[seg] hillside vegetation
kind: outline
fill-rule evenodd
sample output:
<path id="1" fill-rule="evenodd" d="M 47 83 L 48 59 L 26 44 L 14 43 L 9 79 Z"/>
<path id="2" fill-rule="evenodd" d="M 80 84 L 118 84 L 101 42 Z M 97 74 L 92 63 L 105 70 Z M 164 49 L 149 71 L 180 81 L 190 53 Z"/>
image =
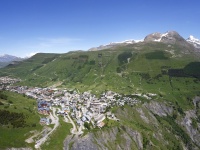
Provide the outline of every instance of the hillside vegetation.
<path id="1" fill-rule="evenodd" d="M 100 51 L 86 51 L 88 52 L 80 51 L 70 52 L 62 55 L 54 54 L 44 54 L 40 53 L 27 60 L 15 65 L 12 65 L 0 70 L 0 75 L 8 75 L 21 78 L 23 80 L 20 84 L 24 85 L 45 87 L 48 86 L 57 86 L 65 88 L 75 89 L 75 88 L 82 92 L 90 90 L 95 94 L 99 94 L 106 90 L 111 90 L 122 94 L 143 93 L 149 92 L 154 93 L 158 93 L 162 98 L 166 98 L 172 100 L 176 100 L 180 96 L 180 92 L 183 97 L 191 97 L 199 94 L 199 90 L 200 76 L 198 71 L 200 65 L 199 58 L 192 53 L 190 54 L 186 54 L 182 53 L 180 47 L 177 45 L 171 45 L 170 47 L 166 44 L 154 42 L 156 43 L 141 43 L 124 46 L 119 46 L 114 49 L 108 49 Z"/>
<path id="2" fill-rule="evenodd" d="M 120 119 L 119 123 L 107 121 L 107 126 L 100 130 L 92 129 L 86 136 L 80 137 L 79 141 L 70 141 L 73 137 L 66 139 L 65 143 L 66 147 L 70 145 L 71 149 L 77 149 L 83 147 L 82 143 L 86 143 L 86 148 L 90 147 L 104 149 L 114 149 L 130 147 L 133 149 L 183 149 L 185 145 L 189 149 L 198 149 L 200 145 L 198 145 L 200 121 L 200 114 L 198 110 L 199 106 L 199 101 L 194 101 L 195 97 L 200 96 L 200 73 L 199 75 L 200 65 L 199 57 L 192 49 L 188 50 L 190 53 L 183 51 L 181 46 L 177 44 L 171 45 L 155 42 L 133 44 L 97 51 L 76 51 L 63 54 L 44 54 L 40 53 L 18 64 L 8 66 L 0 70 L 0 75 L 20 78 L 23 81 L 17 84 L 22 85 L 43 87 L 52 86 L 60 88 L 75 89 L 81 92 L 90 91 L 94 94 L 99 95 L 103 92 L 110 90 L 125 95 L 134 96 L 131 94 L 141 94 L 137 98 L 141 100 L 141 104 L 137 106 L 131 107 L 127 105 L 121 108 L 112 108 L 112 112 Z M 151 93 L 156 95 L 151 101 L 143 96 Z M 189 127 L 186 120 L 190 120 L 191 124 Z"/>
<path id="3" fill-rule="evenodd" d="M 39 123 L 40 118 L 37 112 L 36 105 L 36 101 L 32 99 L 28 98 L 16 93 L 4 91 L 5 92 L 1 91 L 0 94 L 0 119 L 1 117 L 0 124 L 0 149 L 4 149 L 14 147 L 29 147 L 25 141 L 31 134 L 29 131 L 36 130 L 41 131 L 42 127 Z"/>

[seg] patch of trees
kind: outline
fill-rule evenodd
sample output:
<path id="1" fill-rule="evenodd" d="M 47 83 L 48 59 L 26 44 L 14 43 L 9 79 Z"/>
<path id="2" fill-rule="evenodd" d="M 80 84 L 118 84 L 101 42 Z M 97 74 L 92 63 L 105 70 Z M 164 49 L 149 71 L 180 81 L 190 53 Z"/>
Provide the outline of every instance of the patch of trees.
<path id="1" fill-rule="evenodd" d="M 117 67 L 116 71 L 118 72 L 116 73 L 120 73 L 126 70 L 126 65 L 122 65 L 122 66 Z"/>
<path id="2" fill-rule="evenodd" d="M 87 61 L 89 57 L 88 55 L 79 55 L 79 61 L 83 62 L 81 61 L 86 62 L 87 62 Z"/>
<path id="3" fill-rule="evenodd" d="M 0 110 L 0 119 L 1 117 L 0 122 L 0 124 L 3 125 L 12 125 L 14 129 L 15 128 L 24 127 L 26 126 L 25 115 L 22 113 L 11 112 L 6 110 Z"/>
<path id="4" fill-rule="evenodd" d="M 0 105 L 5 105 L 1 102 L 0 100 Z"/>
<path id="5" fill-rule="evenodd" d="M 164 60 L 169 59 L 169 55 L 168 57 L 169 54 L 165 52 L 161 51 L 157 51 L 153 52 L 147 53 L 145 55 L 146 59 L 159 59 Z"/>
<path id="6" fill-rule="evenodd" d="M 194 76 L 192 77 L 199 78 L 200 80 L 200 62 L 192 62 L 190 63 L 184 67 L 184 72 L 189 75 Z"/>
<path id="7" fill-rule="evenodd" d="M 125 63 L 128 63 L 128 58 L 131 58 L 132 57 L 132 53 L 130 52 L 124 52 L 120 54 L 119 53 L 118 58 L 119 64 L 121 65 Z"/>
<path id="8" fill-rule="evenodd" d="M 170 66 L 161 66 L 161 71 L 162 75 L 168 75 L 168 70 L 172 67 Z"/>
<path id="9" fill-rule="evenodd" d="M 185 114 L 183 110 L 180 106 L 176 100 L 175 104 L 177 105 L 173 106 L 174 110 L 177 110 L 183 117 Z"/>
<path id="10" fill-rule="evenodd" d="M 192 62 L 190 63 L 183 68 L 179 69 L 169 69 L 168 71 L 168 75 L 171 77 L 193 77 L 199 79 L 200 79 L 200 70 L 199 72 L 200 68 L 200 62 Z"/>
<path id="11" fill-rule="evenodd" d="M 90 61 L 89 62 L 90 65 L 95 65 L 95 60 L 92 60 Z"/>
<path id="12" fill-rule="evenodd" d="M 36 66 L 36 67 L 32 69 L 32 73 L 33 72 L 38 69 L 42 67 L 44 65 L 40 65 Z"/>
<path id="13" fill-rule="evenodd" d="M 80 58 L 88 59 L 90 57 L 87 55 L 79 55 L 79 59 Z"/>
<path id="14" fill-rule="evenodd" d="M 161 117 L 155 114 L 154 116 L 155 116 L 158 121 L 162 124 L 162 120 L 163 120 L 169 123 L 171 127 L 164 126 L 167 128 L 174 134 L 178 135 L 187 146 L 187 148 L 192 149 L 192 142 L 188 134 L 175 122 L 173 117 L 169 116 L 165 117 Z"/>
<path id="15" fill-rule="evenodd" d="M 169 69 L 168 71 L 168 75 L 171 77 L 188 77 L 187 73 L 186 75 L 183 69 Z"/>
<path id="16" fill-rule="evenodd" d="M 198 128 L 197 120 L 195 118 L 191 118 L 192 120 L 192 124 L 193 128 Z"/>
<path id="17" fill-rule="evenodd" d="M 143 79 L 147 80 L 151 79 L 151 77 L 149 73 L 139 73 L 139 74 L 142 78 Z"/>
<path id="18" fill-rule="evenodd" d="M 89 130 L 91 129 L 90 126 L 91 125 L 87 122 L 84 122 L 84 127 Z"/>
<path id="19" fill-rule="evenodd" d="M 160 77 L 161 79 L 162 75 L 163 74 L 159 74 L 157 75 L 152 79 L 159 80 Z"/>
<path id="20" fill-rule="evenodd" d="M 0 92 L 0 99 L 7 100 L 8 96 L 6 95 L 1 91 Z"/>
<path id="21" fill-rule="evenodd" d="M 45 58 L 43 62 L 42 63 L 42 64 L 46 64 L 54 60 L 56 57 L 51 57 L 53 58 Z"/>
<path id="22" fill-rule="evenodd" d="M 70 57 L 60 57 L 64 60 L 70 60 L 72 58 Z"/>

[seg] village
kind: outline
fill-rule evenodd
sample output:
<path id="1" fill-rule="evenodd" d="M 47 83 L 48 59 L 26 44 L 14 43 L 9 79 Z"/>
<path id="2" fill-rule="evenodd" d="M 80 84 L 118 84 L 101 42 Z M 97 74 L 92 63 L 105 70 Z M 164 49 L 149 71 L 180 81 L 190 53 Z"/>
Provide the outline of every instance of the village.
<path id="1" fill-rule="evenodd" d="M 63 119 L 67 122 L 72 124 L 73 128 L 71 129 L 71 133 L 75 135 L 79 135 L 83 133 L 83 130 L 87 128 L 86 124 L 90 124 L 94 128 L 101 128 L 105 126 L 105 118 L 117 121 L 121 121 L 111 112 L 111 108 L 118 106 L 123 106 L 126 104 L 132 106 L 142 102 L 136 98 L 142 96 L 147 99 L 151 99 L 151 97 L 156 95 L 150 93 L 149 95 L 133 94 L 131 98 L 131 96 L 123 96 L 117 93 L 110 91 L 106 91 L 97 97 L 89 92 L 79 93 L 78 90 L 72 90 L 52 88 L 45 88 L 22 86 L 14 86 L 13 83 L 21 81 L 18 79 L 13 79 L 8 77 L 2 78 L 0 79 L 4 82 L 1 82 L 0 90 L 6 90 L 18 93 L 31 98 L 36 99 L 37 103 L 37 109 L 38 113 L 45 117 L 41 117 L 39 121 L 41 125 L 47 125 L 54 124 L 54 128 L 45 136 L 37 141 L 36 142 L 35 148 L 39 148 L 41 144 L 43 144 L 51 133 L 59 126 L 59 116 L 63 116 Z M 30 142 L 30 140 L 27 141 Z"/>
<path id="2" fill-rule="evenodd" d="M 134 105 L 140 103 L 140 99 L 124 96 L 117 93 L 111 91 L 107 91 L 101 94 L 99 98 L 89 92 L 80 93 L 76 90 L 71 90 L 52 88 L 41 88 L 37 87 L 19 86 L 13 86 L 13 84 L 20 81 L 20 79 L 16 79 L 7 77 L 0 77 L 0 89 L 8 90 L 14 92 L 28 96 L 37 100 L 37 105 L 38 113 L 48 116 L 45 118 L 41 118 L 40 123 L 46 125 L 50 125 L 52 120 L 49 116 L 51 111 L 53 107 L 57 108 L 56 115 L 69 116 L 75 121 L 78 126 L 83 126 L 85 122 L 92 123 L 93 127 L 97 127 L 102 128 L 105 124 L 103 121 L 107 118 L 118 121 L 120 120 L 115 117 L 115 115 L 111 113 L 110 108 L 117 106 L 123 106 L 126 104 L 133 106 Z M 150 93 L 147 95 L 143 94 L 133 94 L 132 96 L 138 97 L 142 96 L 147 99 L 152 99 L 150 98 L 156 95 Z"/>
<path id="3" fill-rule="evenodd" d="M 70 115 L 71 118 L 75 121 L 78 126 L 82 126 L 85 122 L 92 123 L 93 127 L 97 127 L 101 128 L 106 124 L 103 122 L 106 117 L 114 120 L 119 121 L 115 116 L 115 115 L 110 112 L 109 109 L 110 108 L 114 106 L 122 106 L 126 103 L 130 105 L 138 104 L 139 100 L 134 99 L 127 97 L 123 97 L 120 95 L 111 91 L 106 91 L 108 92 L 104 93 L 98 98 L 94 95 L 88 92 L 85 92 L 81 94 L 77 93 L 77 91 L 72 91 L 62 90 L 54 88 L 37 88 L 39 87 L 30 88 L 26 86 L 7 86 L 6 89 L 7 90 L 28 96 L 37 100 L 37 105 L 38 113 L 48 116 L 45 118 L 41 118 L 40 123 L 43 124 L 49 125 L 51 120 L 49 116 L 52 109 L 52 107 L 58 108 L 57 112 L 55 113 L 58 115 L 66 116 Z"/>

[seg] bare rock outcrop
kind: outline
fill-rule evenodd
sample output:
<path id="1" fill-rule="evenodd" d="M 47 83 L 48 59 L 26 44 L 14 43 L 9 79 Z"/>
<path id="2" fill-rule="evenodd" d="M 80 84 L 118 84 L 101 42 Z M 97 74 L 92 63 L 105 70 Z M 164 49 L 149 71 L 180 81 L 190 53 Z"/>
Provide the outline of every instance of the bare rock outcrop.
<path id="1" fill-rule="evenodd" d="M 119 149 L 127 150 L 131 150 L 133 147 L 138 149 L 141 150 L 143 149 L 142 135 L 137 131 L 135 131 L 128 127 L 121 128 L 117 127 L 116 127 L 111 128 L 111 129 L 103 131 L 98 131 L 93 133 L 89 133 L 86 135 L 85 136 L 76 138 L 72 136 L 68 136 L 65 141 L 64 144 L 65 145 L 64 149 L 67 150 L 71 149 L 72 150 L 97 150 Z M 121 139 L 123 140 L 118 140 Z"/>
<path id="2" fill-rule="evenodd" d="M 143 105 L 153 113 L 158 115 L 162 117 L 163 116 L 171 115 L 173 111 L 173 108 L 169 106 L 168 106 L 164 103 L 153 101 L 149 102 L 151 103 L 146 103 Z"/>
<path id="3" fill-rule="evenodd" d="M 196 119 L 197 117 L 195 113 L 195 110 L 189 110 L 191 111 L 186 111 L 185 114 L 186 114 L 184 118 L 182 120 L 181 125 L 184 126 L 188 134 L 194 143 L 198 145 L 199 147 L 200 145 L 200 141 L 199 143 L 200 139 L 200 131 L 199 133 L 200 128 L 200 124 L 198 123 L 197 122 L 197 127 L 195 127 L 197 128 L 193 127 L 192 122 L 192 118 Z"/>

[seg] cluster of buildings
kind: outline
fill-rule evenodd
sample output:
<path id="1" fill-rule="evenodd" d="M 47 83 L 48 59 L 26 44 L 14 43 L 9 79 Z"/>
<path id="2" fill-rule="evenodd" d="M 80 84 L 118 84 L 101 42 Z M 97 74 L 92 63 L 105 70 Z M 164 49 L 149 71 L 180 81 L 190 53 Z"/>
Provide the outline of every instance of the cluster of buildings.
<path id="1" fill-rule="evenodd" d="M 120 95 L 111 91 L 108 91 L 104 93 L 98 98 L 94 95 L 88 92 L 83 92 L 85 93 L 80 94 L 75 91 L 71 91 L 63 90 L 48 88 L 41 88 L 33 87 L 35 88 L 30 88 L 26 86 L 7 86 L 6 89 L 15 92 L 37 99 L 38 111 L 38 113 L 45 115 L 49 115 L 50 113 L 51 107 L 57 107 L 61 108 L 57 112 L 57 114 L 62 115 L 70 115 L 70 117 L 74 119 L 77 124 L 78 125 L 82 125 L 86 122 L 91 123 L 95 127 L 102 127 L 106 124 L 103 121 L 107 118 L 111 119 L 118 120 L 109 110 L 109 108 L 110 108 L 117 105 L 118 106 L 122 106 L 126 103 L 127 104 L 133 105 L 138 103 L 141 101 L 128 97 L 123 97 Z M 42 120 L 41 122 L 46 122 Z"/>
<path id="2" fill-rule="evenodd" d="M 86 122 L 90 123 L 95 127 L 103 127 L 105 124 L 104 120 L 107 118 L 119 121 L 118 120 L 115 116 L 115 115 L 110 112 L 110 108 L 114 106 L 122 106 L 126 104 L 130 105 L 134 105 L 138 103 L 140 103 L 140 101 L 135 98 L 125 97 L 127 96 L 122 96 L 117 93 L 110 91 L 108 91 L 97 97 L 89 92 L 85 92 L 81 94 L 75 91 L 71 91 L 49 88 L 28 87 L 26 86 L 17 86 L 7 85 L 4 89 L 11 91 L 26 95 L 26 96 L 31 97 L 35 99 L 37 99 L 37 105 L 38 113 L 45 115 L 49 115 L 51 110 L 51 107 L 55 107 L 59 108 L 57 112 L 56 113 L 60 115 L 70 115 L 71 118 L 80 126 L 84 124 Z M 44 118 L 41 118 L 40 123 L 43 124 L 49 124 L 49 122 L 48 117 Z"/>
<path id="3" fill-rule="evenodd" d="M 38 113 L 45 115 L 49 115 L 50 113 L 50 111 L 51 103 L 44 100 L 38 100 L 37 104 L 38 106 Z"/>
<path id="4" fill-rule="evenodd" d="M 0 77 L 0 89 L 3 89 L 5 85 L 11 85 L 17 82 L 18 82 L 22 81 L 19 79 L 11 78 L 7 76 L 5 77 Z"/>

